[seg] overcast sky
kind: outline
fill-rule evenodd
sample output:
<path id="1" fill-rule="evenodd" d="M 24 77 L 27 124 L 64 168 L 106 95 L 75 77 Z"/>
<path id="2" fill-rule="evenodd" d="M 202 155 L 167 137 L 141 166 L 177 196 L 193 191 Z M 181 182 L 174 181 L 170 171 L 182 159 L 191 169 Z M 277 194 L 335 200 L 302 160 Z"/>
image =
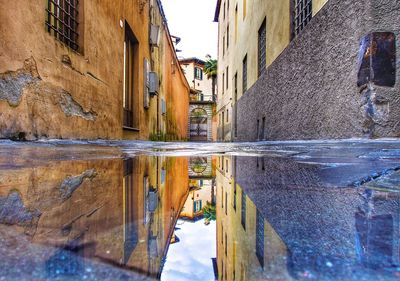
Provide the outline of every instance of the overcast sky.
<path id="1" fill-rule="evenodd" d="M 217 58 L 217 50 L 218 24 L 213 22 L 217 0 L 161 0 L 163 5 L 171 35 L 180 37 L 182 40 L 177 46 L 177 48 L 183 51 L 178 54 L 179 58 L 184 57 L 197 57 L 201 59 L 205 59 L 206 55 L 210 54 L 213 58 Z"/>

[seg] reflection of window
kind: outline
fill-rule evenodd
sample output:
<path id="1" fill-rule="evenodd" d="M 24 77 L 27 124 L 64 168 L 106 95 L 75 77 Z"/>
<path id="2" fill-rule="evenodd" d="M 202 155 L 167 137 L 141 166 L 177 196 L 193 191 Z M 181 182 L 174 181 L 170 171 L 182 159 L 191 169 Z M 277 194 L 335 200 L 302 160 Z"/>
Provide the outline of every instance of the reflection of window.
<path id="1" fill-rule="evenodd" d="M 264 267 L 264 219 L 261 213 L 257 209 L 256 220 L 256 255 L 259 261 L 261 266 Z"/>
<path id="2" fill-rule="evenodd" d="M 194 202 L 194 211 L 195 213 L 201 211 L 202 207 L 202 200 L 197 200 L 195 201 Z"/>
<path id="3" fill-rule="evenodd" d="M 194 68 L 194 73 L 195 79 L 199 80 L 203 80 L 203 72 L 201 68 L 197 67 Z"/>
<path id="4" fill-rule="evenodd" d="M 241 202 L 242 200 L 241 204 L 242 202 L 241 211 L 241 223 L 244 229 L 246 230 L 246 195 L 242 190 L 242 195 Z"/>
<path id="5" fill-rule="evenodd" d="M 123 237 L 124 243 L 123 259 L 123 263 L 126 264 L 130 257 L 138 242 L 137 218 L 135 217 L 136 213 L 136 208 L 137 204 L 136 199 L 133 183 L 133 159 L 128 159 L 123 162 L 123 199 L 124 203 L 123 218 L 124 223 L 123 227 L 124 233 Z"/>

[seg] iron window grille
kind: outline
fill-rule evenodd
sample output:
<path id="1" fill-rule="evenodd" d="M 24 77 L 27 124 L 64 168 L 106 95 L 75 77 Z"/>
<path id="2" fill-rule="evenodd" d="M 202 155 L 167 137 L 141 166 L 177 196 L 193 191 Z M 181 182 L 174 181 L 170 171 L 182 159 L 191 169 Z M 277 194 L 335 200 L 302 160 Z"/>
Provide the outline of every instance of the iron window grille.
<path id="1" fill-rule="evenodd" d="M 248 69 L 247 64 L 247 55 L 246 55 L 243 61 L 243 78 L 242 76 L 243 95 L 247 90 L 247 73 Z"/>
<path id="2" fill-rule="evenodd" d="M 78 32 L 78 14 L 79 0 L 48 0 L 47 9 L 46 8 L 47 16 L 46 25 L 49 33 L 72 49 L 76 51 L 79 49 L 78 40 L 79 35 Z"/>
<path id="3" fill-rule="evenodd" d="M 265 70 L 266 68 L 266 20 L 264 20 L 258 32 L 258 76 L 260 77 Z"/>
<path id="4" fill-rule="evenodd" d="M 259 210 L 257 210 L 256 219 L 256 255 L 259 261 L 261 266 L 264 267 L 264 219 L 262 215 Z"/>
<path id="5" fill-rule="evenodd" d="M 311 20 L 312 18 L 312 0 L 294 0 L 293 15 L 293 32 L 294 37 L 298 35 Z"/>

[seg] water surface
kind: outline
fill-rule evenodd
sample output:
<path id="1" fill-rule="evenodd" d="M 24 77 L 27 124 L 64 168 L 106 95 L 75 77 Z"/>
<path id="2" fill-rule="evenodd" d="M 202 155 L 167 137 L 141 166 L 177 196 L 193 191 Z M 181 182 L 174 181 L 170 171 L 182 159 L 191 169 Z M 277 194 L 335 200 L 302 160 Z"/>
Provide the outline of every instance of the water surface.
<path id="1" fill-rule="evenodd" d="M 400 142 L 395 140 L 373 141 L 347 140 L 349 141 L 274 142 L 231 144 L 156 143 L 142 142 L 81 142 L 51 141 L 30 143 L 0 142 L 0 280 L 268 280 L 400 280 Z"/>

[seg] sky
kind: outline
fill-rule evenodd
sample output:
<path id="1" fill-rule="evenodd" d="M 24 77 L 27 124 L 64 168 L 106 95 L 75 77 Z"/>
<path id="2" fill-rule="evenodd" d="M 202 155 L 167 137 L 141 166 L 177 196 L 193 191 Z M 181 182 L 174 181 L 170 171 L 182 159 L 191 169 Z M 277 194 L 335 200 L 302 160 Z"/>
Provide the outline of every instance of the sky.
<path id="1" fill-rule="evenodd" d="M 167 255 L 166 262 L 164 266 L 161 278 L 161 281 L 184 281 L 188 280 L 197 281 L 214 281 L 214 276 L 213 267 L 211 258 L 216 258 L 216 225 L 215 221 L 211 221 L 209 225 L 204 225 L 204 219 L 203 219 L 193 223 L 181 220 L 178 220 L 176 227 L 180 228 L 174 232 L 179 237 L 180 242 L 170 245 Z"/>
<path id="2" fill-rule="evenodd" d="M 176 48 L 183 51 L 178 53 L 178 57 L 181 58 L 196 57 L 204 60 L 207 54 L 211 55 L 212 58 L 217 58 L 218 23 L 213 22 L 217 0 L 161 0 L 163 5 L 171 35 L 179 37 L 183 40 L 178 44 Z"/>

